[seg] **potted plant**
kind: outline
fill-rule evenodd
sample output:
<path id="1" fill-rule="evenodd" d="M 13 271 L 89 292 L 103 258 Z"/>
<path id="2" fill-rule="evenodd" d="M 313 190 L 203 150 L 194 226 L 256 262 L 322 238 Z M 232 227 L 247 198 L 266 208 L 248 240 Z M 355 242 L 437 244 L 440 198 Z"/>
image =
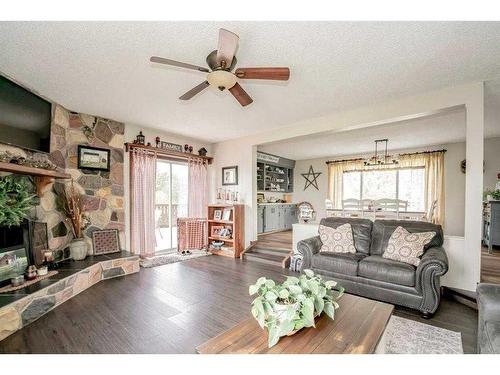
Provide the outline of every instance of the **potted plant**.
<path id="1" fill-rule="evenodd" d="M 69 222 L 74 238 L 69 244 L 70 256 L 75 260 L 83 260 L 87 256 L 88 246 L 84 239 L 83 232 L 88 223 L 88 219 L 84 214 L 81 196 L 81 194 L 77 192 L 72 181 L 69 188 L 62 184 L 55 184 L 54 186 L 57 196 L 57 203 L 58 207 L 66 216 L 66 221 Z"/>
<path id="2" fill-rule="evenodd" d="M 0 225 L 5 226 L 19 226 L 28 216 L 30 210 L 33 206 L 34 202 L 34 196 L 30 191 L 26 178 L 10 175 L 5 177 L 0 177 Z"/>
<path id="3" fill-rule="evenodd" d="M 500 190 L 493 190 L 487 189 L 486 191 L 485 189 L 484 195 L 483 195 L 486 201 L 496 200 L 500 200 Z"/>
<path id="4" fill-rule="evenodd" d="M 249 295 L 258 295 L 252 303 L 252 314 L 262 328 L 267 328 L 268 334 L 268 346 L 272 347 L 279 341 L 280 337 L 293 335 L 304 327 L 315 327 L 315 318 L 319 317 L 323 312 L 333 320 L 335 311 L 339 306 L 337 302 L 345 290 L 332 280 L 325 281 L 311 270 L 307 269 L 300 277 L 289 276 L 282 284 L 278 284 L 274 281 L 263 277 L 259 278 L 255 284 L 249 286 Z"/>

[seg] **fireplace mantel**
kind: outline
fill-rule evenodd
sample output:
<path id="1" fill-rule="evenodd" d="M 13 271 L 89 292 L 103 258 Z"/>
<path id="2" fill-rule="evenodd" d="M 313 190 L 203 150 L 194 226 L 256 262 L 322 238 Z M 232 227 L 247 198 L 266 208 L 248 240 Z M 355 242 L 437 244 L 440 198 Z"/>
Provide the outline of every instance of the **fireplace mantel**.
<path id="1" fill-rule="evenodd" d="M 28 175 L 33 177 L 37 192 L 37 196 L 40 197 L 43 193 L 46 186 L 51 183 L 56 179 L 71 179 L 71 175 L 53 170 L 49 170 L 45 169 L 37 168 L 11 163 L 0 162 L 0 171 L 13 173 L 15 174 Z"/>

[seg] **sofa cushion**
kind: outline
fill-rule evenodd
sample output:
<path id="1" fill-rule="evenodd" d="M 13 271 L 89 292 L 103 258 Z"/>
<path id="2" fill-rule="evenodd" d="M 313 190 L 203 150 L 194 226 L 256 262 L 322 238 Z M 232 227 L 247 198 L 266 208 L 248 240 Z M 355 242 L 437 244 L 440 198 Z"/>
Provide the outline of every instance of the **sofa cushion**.
<path id="1" fill-rule="evenodd" d="M 316 269 L 326 270 L 330 272 L 340 273 L 346 275 L 357 276 L 358 272 L 358 262 L 366 256 L 366 255 L 359 253 L 328 253 L 324 252 L 313 255 L 312 260 L 312 267 Z"/>
<path id="2" fill-rule="evenodd" d="M 352 229 L 351 224 L 347 223 L 334 228 L 322 225 L 319 226 L 319 233 L 322 244 L 320 251 L 321 252 L 348 253 L 355 253 L 356 251 L 353 239 Z"/>
<path id="3" fill-rule="evenodd" d="M 420 258 L 424 253 L 424 248 L 432 239 L 436 234 L 436 232 L 431 232 L 411 233 L 400 226 L 392 233 L 386 249 L 383 254 L 383 258 L 395 260 L 416 266 L 418 266 L 420 262 Z"/>
<path id="4" fill-rule="evenodd" d="M 358 275 L 365 278 L 387 282 L 407 286 L 415 286 L 415 273 L 416 268 L 412 265 L 381 257 L 372 255 L 360 260 L 358 268 Z"/>
<path id="5" fill-rule="evenodd" d="M 397 220 L 374 220 L 370 248 L 370 255 L 382 255 L 387 247 L 389 239 L 397 227 L 400 226 L 412 233 L 429 232 L 435 232 L 436 234 L 432 240 L 424 247 L 424 251 L 429 248 L 442 246 L 443 242 L 443 234 L 442 227 L 439 225 L 426 222 Z"/>
<path id="6" fill-rule="evenodd" d="M 332 218 L 325 218 L 321 220 L 320 225 L 329 226 L 327 227 L 336 228 L 344 224 L 349 223 L 351 226 L 353 234 L 354 244 L 356 251 L 365 254 L 369 254 L 370 248 L 372 228 L 372 221 L 368 219 L 352 218 L 330 217 Z"/>

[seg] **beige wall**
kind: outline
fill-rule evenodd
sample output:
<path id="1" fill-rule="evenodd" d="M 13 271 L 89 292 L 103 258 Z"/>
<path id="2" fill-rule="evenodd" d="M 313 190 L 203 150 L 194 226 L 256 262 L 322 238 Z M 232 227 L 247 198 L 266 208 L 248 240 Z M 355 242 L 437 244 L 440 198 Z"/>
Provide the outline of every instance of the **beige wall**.
<path id="1" fill-rule="evenodd" d="M 447 148 L 445 156 L 445 217 L 444 230 L 447 235 L 464 236 L 465 198 L 465 174 L 461 173 L 460 163 L 465 157 L 466 143 L 458 143 L 439 145 L 420 149 L 400 150 L 407 152 Z M 369 155 L 347 155 L 340 157 L 303 160 L 297 161 L 294 176 L 294 185 L 293 202 L 309 201 L 317 212 L 317 219 L 325 216 L 324 200 L 328 197 L 328 172 L 326 162 L 328 160 L 356 157 L 365 157 Z M 485 162 L 484 187 L 494 188 L 496 181 L 496 176 L 500 171 L 500 138 L 491 138 L 485 140 L 484 148 L 485 152 Z M 311 186 L 304 192 L 304 179 L 300 173 L 306 173 L 312 164 L 315 172 L 323 173 L 318 177 L 319 191 Z"/>

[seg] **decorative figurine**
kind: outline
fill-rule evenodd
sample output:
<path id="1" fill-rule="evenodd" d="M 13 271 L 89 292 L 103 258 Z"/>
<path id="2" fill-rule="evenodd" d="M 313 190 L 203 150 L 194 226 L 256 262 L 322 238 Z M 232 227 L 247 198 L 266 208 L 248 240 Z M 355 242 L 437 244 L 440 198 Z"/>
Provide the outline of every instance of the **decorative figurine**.
<path id="1" fill-rule="evenodd" d="M 186 144 L 184 146 L 184 151 L 187 152 L 188 152 L 189 148 L 189 146 L 190 145 Z"/>
<path id="2" fill-rule="evenodd" d="M 207 152 L 207 150 L 203 147 L 199 149 L 198 152 L 200 156 L 206 156 Z"/>
<path id="3" fill-rule="evenodd" d="M 32 265 L 30 265 L 26 270 L 25 276 L 27 280 L 32 280 L 36 278 L 37 276 L 37 270 L 36 266 Z"/>
<path id="4" fill-rule="evenodd" d="M 147 144 L 148 147 L 151 147 L 151 143 L 149 141 Z"/>
<path id="5" fill-rule="evenodd" d="M 136 135 L 137 143 L 138 144 L 145 145 L 145 137 L 142 133 L 142 132 L 141 130 L 137 136 Z"/>
<path id="6" fill-rule="evenodd" d="M 188 151 L 189 149 L 189 153 L 192 153 L 193 149 L 193 146 L 190 145 Z"/>
<path id="7" fill-rule="evenodd" d="M 158 148 L 160 147 L 160 138 L 158 135 L 155 139 L 157 149 Z"/>

